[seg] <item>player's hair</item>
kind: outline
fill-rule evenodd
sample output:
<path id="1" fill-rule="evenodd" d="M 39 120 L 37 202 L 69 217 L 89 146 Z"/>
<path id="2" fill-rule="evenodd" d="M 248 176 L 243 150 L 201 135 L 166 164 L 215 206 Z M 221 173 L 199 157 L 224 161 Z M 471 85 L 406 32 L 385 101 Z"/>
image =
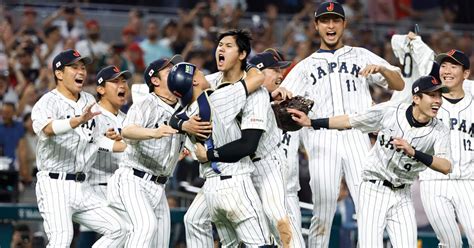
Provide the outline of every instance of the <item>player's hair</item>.
<path id="1" fill-rule="evenodd" d="M 239 53 L 246 52 L 246 56 L 241 62 L 241 70 L 245 70 L 246 66 L 247 59 L 250 54 L 251 50 L 251 43 L 250 43 L 252 39 L 251 34 L 248 30 L 238 29 L 233 29 L 225 32 L 220 33 L 218 37 L 217 42 L 221 41 L 224 37 L 229 36 L 233 36 L 236 41 L 236 45 L 237 43 Z"/>
<path id="2" fill-rule="evenodd" d="M 423 97 L 423 93 L 417 93 L 413 95 L 416 96 L 418 96 L 421 100 Z M 412 102 L 412 106 L 415 106 L 416 105 L 414 101 Z"/>
<path id="3" fill-rule="evenodd" d="M 55 74 L 55 71 L 53 71 L 53 74 L 56 85 L 58 84 L 58 79 Z M 65 66 L 62 67 L 55 70 L 59 70 L 64 72 L 64 70 Z"/>

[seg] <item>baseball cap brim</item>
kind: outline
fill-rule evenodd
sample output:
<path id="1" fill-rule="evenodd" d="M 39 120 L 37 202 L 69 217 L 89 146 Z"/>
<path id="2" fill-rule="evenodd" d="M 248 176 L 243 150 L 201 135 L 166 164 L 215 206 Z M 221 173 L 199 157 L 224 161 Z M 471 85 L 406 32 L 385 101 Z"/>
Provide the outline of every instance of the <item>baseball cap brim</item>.
<path id="1" fill-rule="evenodd" d="M 64 65 L 67 66 L 71 65 L 79 61 L 83 61 L 84 64 L 87 65 L 92 63 L 92 59 L 88 57 L 84 57 L 80 56 L 82 57 L 78 57 L 70 62 L 70 63 Z"/>
<path id="2" fill-rule="evenodd" d="M 466 65 L 465 65 L 461 62 L 452 56 L 448 54 L 444 53 L 437 55 L 435 59 L 436 63 L 437 62 L 440 66 L 442 62 L 447 58 L 448 58 L 454 61 L 460 65 L 464 67 L 466 67 Z"/>
<path id="3" fill-rule="evenodd" d="M 442 94 L 443 93 L 448 93 L 449 91 L 449 89 L 444 85 L 437 85 L 432 87 L 421 91 L 421 93 L 425 93 L 434 92 L 440 90 Z"/>
<path id="4" fill-rule="evenodd" d="M 121 76 L 122 76 L 127 80 L 131 78 L 132 76 L 131 72 L 130 72 L 127 70 L 123 71 L 122 71 L 113 75 L 109 80 L 113 80 Z"/>
<path id="5" fill-rule="evenodd" d="M 288 68 L 291 64 L 291 62 L 289 61 L 278 61 L 275 66 L 269 67 L 272 68 L 279 68 L 283 69 Z"/>
<path id="6" fill-rule="evenodd" d="M 321 17 L 321 16 L 328 15 L 335 15 L 341 17 L 343 19 L 345 19 L 345 16 L 339 13 L 333 12 L 326 12 L 322 13 L 318 14 L 320 15 L 315 15 L 315 19 L 317 19 Z"/>
<path id="7" fill-rule="evenodd" d="M 184 62 L 184 60 L 182 56 L 178 54 L 174 56 L 166 62 L 159 68 L 157 68 L 156 72 L 160 71 L 164 68 L 168 66 L 169 64 L 174 65 L 175 65 L 179 63 Z"/>

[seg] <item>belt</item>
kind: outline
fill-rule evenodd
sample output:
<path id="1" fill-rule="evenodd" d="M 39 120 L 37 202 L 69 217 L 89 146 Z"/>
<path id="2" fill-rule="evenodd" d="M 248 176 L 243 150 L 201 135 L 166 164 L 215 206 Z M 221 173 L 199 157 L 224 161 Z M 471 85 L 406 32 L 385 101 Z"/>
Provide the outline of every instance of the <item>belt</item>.
<path id="1" fill-rule="evenodd" d="M 164 176 L 158 176 L 152 175 L 150 179 L 150 181 L 152 181 L 159 184 L 166 184 L 167 180 L 168 182 L 168 177 Z M 133 168 L 133 174 L 138 177 L 143 178 L 146 174 L 150 174 L 143 171 Z"/>
<path id="2" fill-rule="evenodd" d="M 399 186 L 395 186 L 390 182 L 386 180 L 383 181 L 383 186 L 389 187 L 390 189 L 394 190 L 398 189 L 402 189 L 405 188 L 405 184 L 403 184 Z M 376 182 L 379 180 L 369 180 L 369 182 L 376 184 Z"/>
<path id="3" fill-rule="evenodd" d="M 65 179 L 66 180 L 72 180 L 78 182 L 84 182 L 86 178 L 86 174 L 82 172 L 78 172 L 74 174 L 66 174 Z M 60 177 L 60 173 L 51 173 L 53 172 L 49 173 L 49 177 L 53 179 L 59 179 Z"/>
<path id="4" fill-rule="evenodd" d="M 233 177 L 230 175 L 227 176 L 223 175 L 225 176 L 220 176 L 220 180 L 223 180 L 230 179 Z"/>

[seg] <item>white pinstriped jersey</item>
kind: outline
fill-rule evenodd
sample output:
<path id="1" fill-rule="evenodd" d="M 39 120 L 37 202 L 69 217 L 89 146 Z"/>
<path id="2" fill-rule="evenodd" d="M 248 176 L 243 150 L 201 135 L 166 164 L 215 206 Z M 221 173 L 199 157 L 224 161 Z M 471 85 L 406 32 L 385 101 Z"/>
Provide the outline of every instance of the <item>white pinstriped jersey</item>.
<path id="1" fill-rule="evenodd" d="M 280 142 L 280 137 L 279 130 L 276 124 L 275 116 L 270 104 L 269 93 L 262 85 L 258 90 L 249 95 L 242 111 L 242 119 L 240 124 L 242 130 L 249 129 L 259 129 L 264 131 L 258 145 L 256 152 L 255 151 L 256 157 L 262 158 L 274 151 Z M 223 72 L 217 72 L 206 76 L 206 78 L 213 88 L 215 88 L 219 85 L 226 82 L 222 82 L 223 78 Z M 247 77 L 245 72 L 244 72 L 243 78 Z"/>
<path id="2" fill-rule="evenodd" d="M 185 136 L 182 134 L 175 134 L 169 137 L 163 137 L 159 139 L 139 140 L 126 140 L 128 145 L 124 155 L 124 158 L 119 167 L 131 167 L 156 175 L 170 176 L 173 172 L 178 160 L 180 152 L 184 146 Z M 164 102 L 154 93 L 150 93 L 140 102 L 131 106 L 124 122 L 124 127 L 133 124 L 146 128 L 157 128 L 161 125 L 168 124 L 169 119 L 176 110 L 178 106 L 174 108 Z"/>
<path id="3" fill-rule="evenodd" d="M 435 52 L 423 42 L 420 36 L 418 36 L 413 40 L 409 40 L 407 35 L 393 35 L 391 39 L 391 44 L 395 55 L 399 60 L 399 61 L 402 66 L 402 70 L 404 73 L 403 77 L 405 84 L 403 91 L 394 91 L 391 98 L 391 101 L 412 103 L 412 95 L 411 91 L 413 82 L 420 77 L 428 75 L 433 67 Z M 409 53 L 409 56 L 405 55 Z"/>
<path id="4" fill-rule="evenodd" d="M 406 116 L 406 112 L 410 105 L 405 103 L 394 105 L 390 103 L 382 103 L 374 106 L 364 113 L 350 116 L 350 122 L 353 128 L 359 129 L 363 132 L 370 132 L 379 131 L 376 143 L 370 151 L 364 168 L 362 174 L 363 180 L 387 180 L 396 186 L 404 184 L 412 184 L 420 172 L 428 168 L 427 166 L 409 157 L 402 152 L 397 152 L 393 145 L 390 143 L 394 137 L 399 137 L 405 140 L 416 149 L 425 153 L 450 160 L 450 148 L 449 129 L 444 125 L 437 118 L 433 118 L 426 126 L 416 128 L 411 126 L 408 121 Z"/>
<path id="5" fill-rule="evenodd" d="M 98 148 L 95 144 L 95 140 L 100 137 L 99 131 L 95 118 L 80 126 L 63 134 L 47 137 L 42 131 L 44 127 L 53 120 L 69 119 L 81 115 L 86 107 L 96 102 L 91 94 L 84 92 L 80 92 L 80 97 L 76 102 L 65 97 L 58 91 L 54 89 L 43 96 L 34 106 L 32 112 L 33 129 L 39 137 L 37 149 L 37 166 L 40 171 L 65 172 L 69 173 L 82 172 L 88 172 L 95 160 Z"/>
<path id="6" fill-rule="evenodd" d="M 299 175 L 299 157 L 298 150 L 301 143 L 300 135 L 300 131 L 288 132 L 282 131 L 282 139 L 280 144 L 280 148 L 285 156 L 287 160 L 288 167 L 287 172 L 287 178 L 286 187 L 289 194 L 293 193 L 296 194 L 300 190 Z"/>
<path id="7" fill-rule="evenodd" d="M 370 75 L 366 78 L 359 75 L 360 71 L 370 64 L 382 65 L 392 70 L 399 70 L 398 68 L 391 65 L 386 61 L 373 53 L 363 48 L 356 47 L 345 46 L 337 50 L 333 54 L 329 52 L 315 52 L 297 64 L 290 72 L 284 80 L 281 85 L 293 93 L 293 95 L 299 95 L 307 97 L 315 101 L 313 109 L 309 113 L 310 118 L 319 118 L 345 114 L 353 114 L 363 112 L 372 105 L 372 100 L 369 89 L 369 84 L 375 83 L 384 86 L 388 85 L 385 79 L 380 73 Z"/>
<path id="8" fill-rule="evenodd" d="M 215 91 L 209 96 L 209 100 L 212 111 L 212 118 L 211 123 L 213 127 L 212 130 L 212 136 L 215 149 L 233 141 L 241 138 L 241 131 L 236 119 L 237 114 L 242 110 L 247 98 L 244 87 L 242 83 L 237 83 L 221 88 Z M 229 163 L 217 162 L 218 169 L 221 171 L 221 175 L 232 175 L 249 174 L 253 172 L 254 168 L 249 157 L 245 157 L 235 163 Z M 213 170 L 210 163 L 206 163 L 200 165 L 200 173 L 203 178 L 218 176 Z M 187 116 L 192 116 L 198 114 L 198 105 L 196 101 L 185 109 Z"/>
<path id="9" fill-rule="evenodd" d="M 431 170 L 428 170 L 420 174 L 420 180 L 447 179 L 474 179 L 474 104 L 472 96 L 466 93 L 462 100 L 455 104 L 451 103 L 445 99 L 443 99 L 443 104 L 438 112 L 437 116 L 450 130 L 451 153 L 452 157 L 452 172 L 447 175 Z"/>
<path id="10" fill-rule="evenodd" d="M 102 183 L 107 183 L 108 178 L 113 175 L 114 171 L 119 168 L 119 163 L 124 153 L 113 153 L 102 151 L 99 149 L 96 160 L 92 167 L 90 172 L 89 181 L 92 185 Z M 126 114 L 119 110 L 118 114 L 115 115 L 99 105 L 97 105 L 100 110 L 102 114 L 96 117 L 99 129 L 99 134 L 104 135 L 109 128 L 113 128 L 115 132 L 120 133 L 123 126 L 124 121 L 126 117 Z"/>

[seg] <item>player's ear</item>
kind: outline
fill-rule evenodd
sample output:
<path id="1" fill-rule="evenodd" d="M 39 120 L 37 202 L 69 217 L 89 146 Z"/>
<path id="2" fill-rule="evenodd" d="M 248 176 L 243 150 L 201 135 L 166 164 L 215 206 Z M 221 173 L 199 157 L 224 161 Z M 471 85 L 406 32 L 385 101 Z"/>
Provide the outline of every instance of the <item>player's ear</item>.
<path id="1" fill-rule="evenodd" d="M 100 86 L 97 86 L 96 89 L 97 93 L 101 95 L 104 95 L 105 93 L 105 86 L 104 88 L 101 84 Z"/>
<path id="2" fill-rule="evenodd" d="M 155 87 L 159 87 L 160 85 L 160 80 L 156 77 L 151 77 L 151 81 L 152 83 Z"/>
<path id="3" fill-rule="evenodd" d="M 318 25 L 316 18 L 314 21 L 314 26 L 316 31 L 318 31 L 318 27 L 317 23 Z"/>
<path id="4" fill-rule="evenodd" d="M 466 69 L 468 70 L 464 70 L 463 73 L 463 77 L 464 79 L 468 79 L 470 75 L 470 69 Z"/>
<path id="5" fill-rule="evenodd" d="M 239 56 L 239 60 L 243 62 L 244 62 L 244 60 L 247 56 L 247 52 L 246 51 L 242 51 Z"/>
<path id="6" fill-rule="evenodd" d="M 417 106 L 419 104 L 421 99 L 420 96 L 415 94 L 414 96 L 413 94 L 413 101 Z"/>
<path id="7" fill-rule="evenodd" d="M 57 79 L 59 80 L 63 80 L 63 75 L 64 71 L 62 70 L 55 70 L 54 73 Z"/>

